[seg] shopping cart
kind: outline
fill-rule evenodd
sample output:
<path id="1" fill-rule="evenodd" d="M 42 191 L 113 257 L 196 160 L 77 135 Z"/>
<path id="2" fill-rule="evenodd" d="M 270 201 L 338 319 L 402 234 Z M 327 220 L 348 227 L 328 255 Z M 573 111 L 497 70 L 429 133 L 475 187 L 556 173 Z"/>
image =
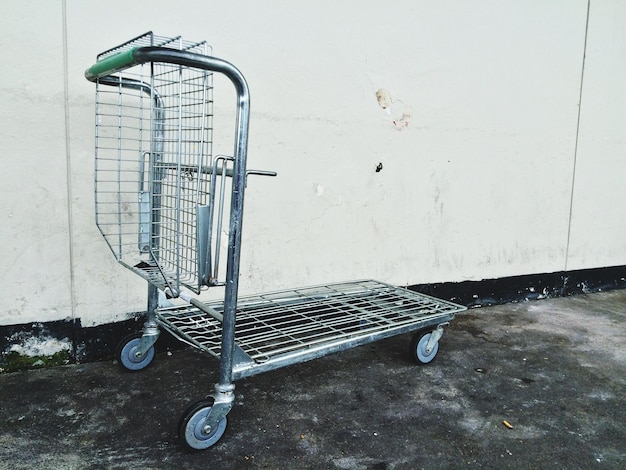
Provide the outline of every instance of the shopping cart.
<path id="1" fill-rule="evenodd" d="M 141 333 L 122 339 L 117 352 L 118 362 L 128 370 L 141 370 L 151 363 L 160 329 L 164 329 L 184 342 L 219 359 L 219 380 L 211 397 L 192 404 L 182 415 L 178 431 L 182 442 L 193 450 L 205 449 L 215 444 L 224 434 L 228 414 L 233 405 L 235 380 L 408 332 L 416 332 L 410 346 L 416 362 L 426 364 L 435 358 L 443 328 L 465 307 L 373 280 L 357 281 L 287 290 L 238 298 L 238 287 L 244 195 L 248 175 L 276 176 L 275 172 L 246 169 L 249 116 L 249 92 L 243 74 L 231 64 L 213 56 L 206 42 L 189 42 L 179 37 L 165 38 L 149 32 L 97 55 L 97 62 L 85 72 L 86 78 L 96 84 L 95 197 L 96 224 L 118 262 L 149 282 L 146 321 Z M 213 154 L 213 73 L 224 74 L 234 85 L 237 95 L 233 156 Z M 222 287 L 222 300 L 208 302 L 198 299 L 203 289 Z M 181 305 L 159 309 L 159 292 L 183 301 Z"/>

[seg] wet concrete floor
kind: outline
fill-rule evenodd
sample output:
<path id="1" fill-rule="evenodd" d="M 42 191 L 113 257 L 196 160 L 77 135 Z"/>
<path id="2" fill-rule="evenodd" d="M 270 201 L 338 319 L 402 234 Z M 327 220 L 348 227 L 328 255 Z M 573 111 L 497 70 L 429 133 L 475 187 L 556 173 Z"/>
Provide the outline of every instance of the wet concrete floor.
<path id="1" fill-rule="evenodd" d="M 428 365 L 416 366 L 408 352 L 411 335 L 401 336 L 236 382 L 236 405 L 228 416 L 229 425 L 222 439 L 213 448 L 196 454 L 185 451 L 177 441 L 177 426 L 181 413 L 192 402 L 210 393 L 216 380 L 217 360 L 191 350 L 158 354 L 150 368 L 136 373 L 123 372 L 114 362 L 82 364 L 0 375 L 0 469 L 166 468 L 377 469 L 459 468 L 626 469 L 626 290 L 600 293 L 474 309 L 458 315 L 441 339 L 438 357 Z"/>

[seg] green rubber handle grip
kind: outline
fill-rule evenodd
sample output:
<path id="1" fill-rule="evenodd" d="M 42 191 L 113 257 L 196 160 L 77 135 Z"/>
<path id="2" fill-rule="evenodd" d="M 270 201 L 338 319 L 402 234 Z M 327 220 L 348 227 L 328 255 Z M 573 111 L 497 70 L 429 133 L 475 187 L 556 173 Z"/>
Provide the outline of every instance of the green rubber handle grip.
<path id="1" fill-rule="evenodd" d="M 93 81 L 97 79 L 114 73 L 139 63 L 134 59 L 134 53 L 137 48 L 131 48 L 129 50 L 117 53 L 98 62 L 85 71 L 85 76 L 88 80 Z"/>

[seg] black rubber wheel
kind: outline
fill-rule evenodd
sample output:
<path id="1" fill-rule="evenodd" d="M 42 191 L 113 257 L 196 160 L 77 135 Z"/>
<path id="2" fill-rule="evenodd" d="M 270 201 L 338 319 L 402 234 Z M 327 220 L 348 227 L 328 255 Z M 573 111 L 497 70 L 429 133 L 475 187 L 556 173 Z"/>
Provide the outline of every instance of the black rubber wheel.
<path id="1" fill-rule="evenodd" d="M 416 363 L 420 365 L 427 364 L 433 361 L 437 354 L 439 347 L 438 341 L 430 352 L 426 350 L 428 342 L 431 336 L 431 332 L 418 332 L 412 339 L 410 348 L 411 354 Z"/>
<path id="2" fill-rule="evenodd" d="M 205 429 L 205 420 L 212 408 L 214 401 L 211 399 L 204 399 L 193 404 L 185 411 L 181 417 L 178 428 L 179 438 L 182 444 L 192 451 L 197 451 L 206 449 L 217 443 L 223 435 L 226 429 L 227 423 L 227 417 L 221 419 L 217 426 L 212 429 Z"/>
<path id="3" fill-rule="evenodd" d="M 141 357 L 137 357 L 136 352 L 142 335 L 139 333 L 137 334 L 132 334 L 124 338 L 119 344 L 117 350 L 116 357 L 120 366 L 126 370 L 133 371 L 143 370 L 151 364 L 155 354 L 154 345 Z"/>

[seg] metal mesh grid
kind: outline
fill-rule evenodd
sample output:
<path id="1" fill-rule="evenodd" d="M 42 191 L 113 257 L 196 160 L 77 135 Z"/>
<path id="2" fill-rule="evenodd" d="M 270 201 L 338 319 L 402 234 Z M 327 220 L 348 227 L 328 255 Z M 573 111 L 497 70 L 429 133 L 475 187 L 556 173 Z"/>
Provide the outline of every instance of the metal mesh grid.
<path id="1" fill-rule="evenodd" d="M 163 47 L 181 50 L 196 52 L 203 54 L 210 53 L 210 46 L 204 41 L 196 42 L 185 40 L 180 36 L 171 37 L 159 36 L 150 31 L 136 37 L 126 42 L 98 54 L 96 59 L 99 61 L 135 47 Z"/>
<path id="2" fill-rule="evenodd" d="M 181 284 L 197 292 L 208 281 L 201 276 L 205 260 L 198 257 L 198 248 L 203 242 L 197 239 L 198 207 L 213 204 L 211 175 L 213 171 L 212 140 L 213 135 L 212 99 L 213 81 L 211 72 L 164 63 L 149 63 L 132 67 L 118 74 L 98 79 L 96 89 L 96 150 L 95 183 L 96 223 L 118 261 L 161 288 L 179 292 Z M 152 45 L 185 50 L 201 54 L 208 54 L 207 44 L 184 41 L 180 38 L 164 38 L 148 33 L 100 54 L 99 60 L 133 47 Z"/>
<path id="3" fill-rule="evenodd" d="M 367 280 L 296 289 L 241 298 L 238 302 L 235 341 L 258 364 L 308 348 L 334 344 L 347 338 L 355 339 L 369 336 L 373 342 L 379 334 L 389 334 L 401 330 L 412 331 L 425 322 L 448 322 L 456 312 L 466 310 L 462 306 L 401 288 L 374 281 Z M 173 330 L 191 344 L 219 358 L 221 326 L 218 321 L 190 306 L 159 310 L 159 320 L 166 328 Z M 219 314 L 223 312 L 223 304 L 216 303 L 208 305 Z"/>

